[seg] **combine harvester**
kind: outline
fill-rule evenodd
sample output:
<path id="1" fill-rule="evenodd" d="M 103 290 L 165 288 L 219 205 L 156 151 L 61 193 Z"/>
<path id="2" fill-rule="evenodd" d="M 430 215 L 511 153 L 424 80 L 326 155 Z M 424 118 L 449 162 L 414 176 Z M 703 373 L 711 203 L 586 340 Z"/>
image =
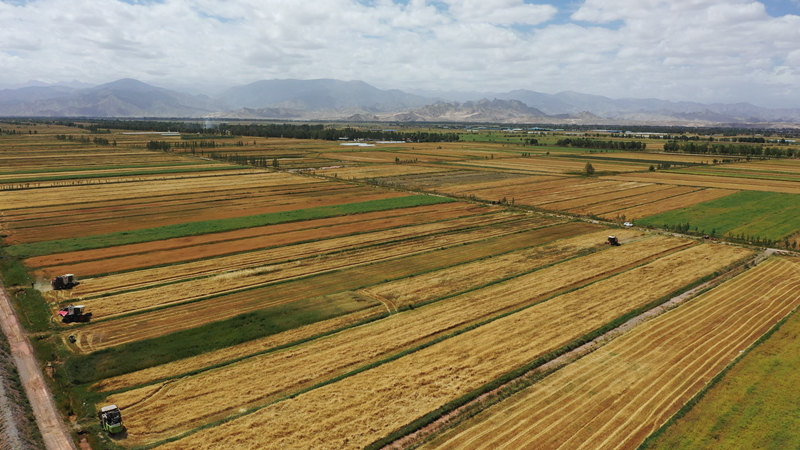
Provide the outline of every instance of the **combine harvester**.
<path id="1" fill-rule="evenodd" d="M 55 290 L 71 289 L 81 283 L 75 280 L 74 274 L 67 274 L 55 277 L 51 282 L 51 287 Z"/>
<path id="2" fill-rule="evenodd" d="M 615 246 L 619 246 L 621 245 L 617 237 L 613 235 L 609 235 L 611 236 L 608 236 L 607 243 L 609 245 Z"/>
<path id="3" fill-rule="evenodd" d="M 79 322 L 89 322 L 91 319 L 93 313 L 85 311 L 86 305 L 69 305 L 65 308 L 62 308 L 58 313 L 62 318 L 62 322 L 66 323 Z"/>
<path id="4" fill-rule="evenodd" d="M 119 408 L 115 405 L 111 405 L 102 407 L 98 415 L 102 429 L 111 434 L 117 434 L 122 432 L 126 429 L 123 424 L 121 412 Z"/>

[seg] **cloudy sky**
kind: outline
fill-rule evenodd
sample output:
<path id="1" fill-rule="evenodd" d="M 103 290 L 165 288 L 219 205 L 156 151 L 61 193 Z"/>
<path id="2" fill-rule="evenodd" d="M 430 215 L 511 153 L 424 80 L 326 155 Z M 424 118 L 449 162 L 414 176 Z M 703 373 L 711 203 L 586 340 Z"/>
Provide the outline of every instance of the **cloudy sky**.
<path id="1" fill-rule="evenodd" d="M 275 78 L 363 80 L 381 88 L 499 92 L 518 88 L 551 93 L 568 90 L 614 97 L 653 97 L 665 99 L 730 102 L 747 101 L 763 106 L 800 107 L 800 0 L 580 0 L 564 2 L 537 0 L 139 0 L 0 0 L 0 87 L 21 86 L 34 79 L 50 83 L 76 81 L 94 84 L 130 77 L 165 87 L 191 86 L 198 90 Z"/>

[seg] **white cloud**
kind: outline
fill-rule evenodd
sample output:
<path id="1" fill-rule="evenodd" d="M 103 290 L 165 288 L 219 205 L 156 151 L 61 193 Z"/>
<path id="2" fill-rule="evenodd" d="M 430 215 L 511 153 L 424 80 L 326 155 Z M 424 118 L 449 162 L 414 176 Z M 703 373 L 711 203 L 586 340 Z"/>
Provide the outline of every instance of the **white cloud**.
<path id="1" fill-rule="evenodd" d="M 77 79 L 95 84 L 129 76 L 160 85 L 228 86 L 268 78 L 322 78 L 361 79 L 381 87 L 494 91 L 523 88 L 545 91 L 573 90 L 619 97 L 627 96 L 791 104 L 800 105 L 800 94 L 790 87 L 800 85 L 800 16 L 770 17 L 761 2 L 749 0 L 585 0 L 565 23 L 556 15 L 563 2 L 511 0 L 421 0 L 397 1 L 313 0 L 290 2 L 279 0 L 169 0 L 131 4 L 116 1 L 66 0 L 36 0 L 14 4 L 0 1 L 0 82 L 9 85 L 36 79 L 53 82 Z"/>

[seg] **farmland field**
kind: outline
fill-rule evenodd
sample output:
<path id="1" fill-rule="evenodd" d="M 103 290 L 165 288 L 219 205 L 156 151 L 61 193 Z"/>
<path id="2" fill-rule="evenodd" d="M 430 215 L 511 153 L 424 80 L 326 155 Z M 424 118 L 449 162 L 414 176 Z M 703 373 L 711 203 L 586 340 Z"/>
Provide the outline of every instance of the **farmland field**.
<path id="1" fill-rule="evenodd" d="M 779 321 L 800 305 L 797 290 L 800 286 L 800 266 L 796 260 L 773 259 L 693 300 L 688 304 L 642 325 L 590 355 L 544 379 L 530 388 L 488 410 L 468 425 L 449 434 L 435 445 L 442 448 L 548 447 L 599 448 L 635 447 L 661 425 L 723 368 Z"/>
<path id="2" fill-rule="evenodd" d="M 548 352 L 554 350 L 620 316 L 654 301 L 712 271 L 746 256 L 748 252 L 704 245 L 682 251 L 624 273 L 527 308 L 395 360 L 264 408 L 213 428 L 205 429 L 164 447 L 188 447 L 209 448 L 229 440 L 237 445 L 255 446 L 267 443 L 277 446 L 305 445 L 338 447 L 346 443 L 350 446 L 365 446 L 403 425 L 458 398 Z M 609 295 L 618 285 L 635 284 L 648 288 L 624 297 Z M 301 430 L 292 425 L 302 417 L 306 425 Z M 419 392 L 415 397 L 405 397 L 404 392 Z M 258 433 L 241 433 L 245 429 L 257 429 Z M 716 262 L 710 265 L 712 253 Z M 666 280 L 665 273 L 673 275 Z"/>
<path id="3" fill-rule="evenodd" d="M 800 195 L 796 194 L 774 193 L 754 191 L 743 191 L 719 199 L 648 217 L 638 222 L 642 224 L 657 226 L 675 226 L 688 223 L 691 229 L 697 228 L 699 233 L 710 233 L 716 235 L 740 236 L 746 240 L 761 238 L 777 241 L 788 237 L 800 231 Z"/>
<path id="4" fill-rule="evenodd" d="M 800 331 L 800 316 L 795 312 L 776 332 L 747 355 L 716 384 L 708 392 L 685 416 L 680 418 L 647 447 L 660 448 L 788 448 L 800 441 L 800 429 L 796 426 L 798 405 L 800 397 L 795 385 L 797 372 L 800 368 L 800 340 L 796 339 Z M 800 267 L 800 263 L 795 260 L 795 275 Z"/>
<path id="5" fill-rule="evenodd" d="M 610 446 L 642 441 L 796 305 L 797 258 L 776 255 L 752 267 L 761 250 L 697 236 L 712 229 L 721 241 L 747 236 L 778 239 L 781 247 L 800 234 L 796 160 L 714 161 L 709 155 L 663 153 L 661 139 L 648 139 L 634 151 L 559 146 L 564 131 L 552 135 L 420 127 L 402 128 L 401 138 L 348 141 L 331 132 L 325 140 L 239 135 L 223 128 L 166 134 L 148 129 L 152 122 L 116 121 L 123 131 L 86 123 L 21 122 L 3 125 L 0 137 L 0 271 L 39 356 L 62 413 L 74 417 L 72 426 L 96 448 L 210 448 L 214 447 L 337 448 L 379 447 L 403 436 L 420 445 L 410 433 L 433 426 L 433 444 L 511 446 L 570 439 L 568 446 Z M 493 406 L 471 409 L 479 415 L 440 431 L 436 421 L 604 333 L 633 318 L 636 323 L 590 353 Z M 97 426 L 96 409 L 112 402 L 122 408 L 127 434 L 110 437 Z M 650 321 L 636 317 L 696 286 L 707 292 Z M 335 129 L 337 125 L 243 124 L 231 125 L 245 130 Z M 58 310 L 79 303 L 93 314 L 88 323 L 63 323 Z M 70 289 L 52 290 L 51 278 L 73 272 L 80 283 Z M 415 141 L 426 133 L 442 133 L 442 142 Z M 514 415 L 513 424 L 499 423 L 495 410 Z M 537 421 L 541 434 L 526 430 L 526 420 Z M 790 344 L 780 340 L 774 350 L 787 352 Z M 590 421 L 580 430 L 567 425 Z M 592 163 L 596 175 L 582 173 Z M 613 234 L 621 245 L 608 245 Z"/>

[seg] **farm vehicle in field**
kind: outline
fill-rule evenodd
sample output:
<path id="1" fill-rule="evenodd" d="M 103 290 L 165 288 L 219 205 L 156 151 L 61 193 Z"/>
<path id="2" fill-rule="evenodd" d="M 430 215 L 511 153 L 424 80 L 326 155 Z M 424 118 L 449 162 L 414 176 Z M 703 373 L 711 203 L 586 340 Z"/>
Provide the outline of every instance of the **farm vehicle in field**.
<path id="1" fill-rule="evenodd" d="M 98 416 L 102 429 L 111 434 L 115 434 L 123 432 L 125 428 L 123 424 L 121 412 L 119 408 L 115 405 L 110 405 L 102 408 L 98 414 Z"/>
<path id="2" fill-rule="evenodd" d="M 66 323 L 79 322 L 89 322 L 92 316 L 91 312 L 85 312 L 86 305 L 69 305 L 65 308 L 62 308 L 58 313 L 62 318 L 62 322 Z"/>
<path id="3" fill-rule="evenodd" d="M 55 277 L 51 282 L 51 285 L 54 290 L 70 289 L 78 285 L 80 283 L 75 280 L 74 274 L 66 274 Z"/>
<path id="4" fill-rule="evenodd" d="M 613 235 L 609 235 L 611 236 L 608 236 L 607 243 L 609 245 L 615 246 L 619 246 L 621 245 L 617 237 Z"/>

